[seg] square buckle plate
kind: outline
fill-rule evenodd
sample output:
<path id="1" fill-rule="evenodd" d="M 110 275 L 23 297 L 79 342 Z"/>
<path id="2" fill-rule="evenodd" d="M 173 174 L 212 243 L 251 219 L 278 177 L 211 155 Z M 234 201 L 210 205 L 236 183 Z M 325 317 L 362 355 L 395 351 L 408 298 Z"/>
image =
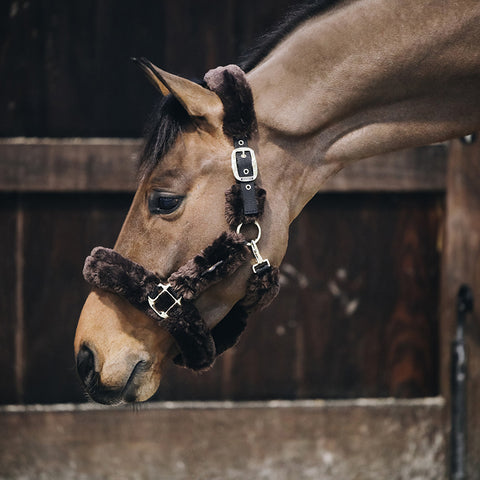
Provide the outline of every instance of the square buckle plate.
<path id="1" fill-rule="evenodd" d="M 258 173 L 258 169 L 254 150 L 248 147 L 240 147 L 236 148 L 232 151 L 231 158 L 232 168 L 234 176 L 238 181 L 243 182 L 249 182 L 254 181 L 257 177 Z M 240 154 L 241 158 L 246 158 L 248 153 L 251 161 L 252 172 L 250 169 L 246 169 L 240 172 L 239 171 L 237 161 L 237 154 Z"/>
<path id="2" fill-rule="evenodd" d="M 155 298 L 148 297 L 148 302 L 150 306 L 156 314 L 165 319 L 168 318 L 168 313 L 173 307 L 177 305 L 181 305 L 182 297 L 178 298 L 170 291 L 171 285 L 159 283 L 157 286 L 162 289 Z"/>
<path id="3" fill-rule="evenodd" d="M 252 268 L 253 272 L 256 274 L 268 268 L 270 268 L 270 263 L 268 259 L 264 259 L 264 260 L 260 262 L 253 265 Z"/>

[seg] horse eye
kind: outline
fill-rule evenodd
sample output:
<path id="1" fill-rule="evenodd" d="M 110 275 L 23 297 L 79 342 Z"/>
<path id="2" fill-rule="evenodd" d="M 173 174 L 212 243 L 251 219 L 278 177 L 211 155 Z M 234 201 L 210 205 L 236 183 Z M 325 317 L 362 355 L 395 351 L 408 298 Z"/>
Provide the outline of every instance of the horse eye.
<path id="1" fill-rule="evenodd" d="M 183 199 L 183 196 L 177 196 L 158 191 L 154 191 L 150 193 L 148 200 L 148 205 L 149 211 L 153 214 L 168 214 L 174 212 L 180 205 Z"/>

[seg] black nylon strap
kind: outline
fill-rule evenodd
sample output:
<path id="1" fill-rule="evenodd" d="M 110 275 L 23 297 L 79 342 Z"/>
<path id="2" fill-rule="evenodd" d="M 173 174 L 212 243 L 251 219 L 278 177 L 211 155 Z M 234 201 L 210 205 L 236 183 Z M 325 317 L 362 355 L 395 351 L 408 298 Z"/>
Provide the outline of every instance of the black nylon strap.
<path id="1" fill-rule="evenodd" d="M 258 215 L 258 207 L 255 192 L 255 182 L 240 182 L 242 195 L 243 205 L 245 215 Z"/>
<path id="2" fill-rule="evenodd" d="M 258 205 L 255 190 L 255 181 L 239 181 L 237 180 L 241 187 L 241 192 L 242 196 L 244 215 L 258 215 Z M 251 176 L 253 173 L 253 164 L 250 152 L 246 151 L 243 157 L 240 151 L 236 153 L 237 170 L 241 176 Z M 239 148 L 248 147 L 247 139 L 234 139 L 234 147 Z"/>

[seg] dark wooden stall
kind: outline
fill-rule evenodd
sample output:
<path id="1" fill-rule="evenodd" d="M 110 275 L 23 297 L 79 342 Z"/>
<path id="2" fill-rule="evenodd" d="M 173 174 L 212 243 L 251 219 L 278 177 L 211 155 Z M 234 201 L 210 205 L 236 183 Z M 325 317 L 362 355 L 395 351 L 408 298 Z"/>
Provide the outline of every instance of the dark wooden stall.
<path id="1" fill-rule="evenodd" d="M 271 467 L 271 478 L 447 479 L 448 459 L 450 342 L 454 331 L 456 293 L 461 282 L 471 283 L 480 306 L 480 207 L 480 146 L 454 142 L 390 154 L 353 164 L 326 184 L 292 225 L 289 247 L 282 269 L 282 292 L 269 309 L 252 317 L 240 344 L 220 358 L 209 372 L 199 375 L 171 366 L 152 402 L 136 417 L 126 410 L 105 410 L 86 405 L 74 368 L 73 343 L 76 322 L 89 288 L 80 276 L 84 259 L 94 245 L 113 246 L 135 190 L 135 167 L 143 125 L 157 95 L 129 60 L 130 56 L 146 56 L 169 71 L 196 78 L 213 66 L 234 62 L 242 50 L 279 18 L 292 1 L 246 1 L 166 0 L 158 2 L 69 1 L 5 2 L 0 7 L 0 215 L 0 375 L 0 430 L 8 432 L 0 442 L 0 478 L 40 478 L 42 474 L 55 478 L 114 478 L 118 468 L 127 469 L 132 457 L 101 450 L 116 439 L 125 453 L 141 440 L 123 438 L 137 422 L 148 432 L 151 421 L 167 426 L 174 439 L 151 431 L 145 441 L 144 461 L 164 469 L 166 478 L 253 478 Z M 474 480 L 480 469 L 480 419 L 475 406 L 480 399 L 480 353 L 478 312 L 467 329 L 470 358 L 469 397 L 469 467 Z M 191 425 L 193 437 L 210 428 L 217 444 L 223 440 L 216 432 L 224 432 L 227 444 L 218 455 L 225 469 L 221 475 L 200 462 L 209 450 L 203 443 L 196 458 L 185 454 L 194 447 L 174 435 L 175 425 Z M 252 428 L 239 430 L 254 443 L 243 443 L 227 434 L 228 418 Z M 272 440 L 261 460 L 248 449 Z M 157 444 L 171 456 L 159 462 L 154 453 Z M 137 478 L 153 478 L 151 467 L 143 466 Z M 113 459 L 102 464 L 92 445 Z M 242 455 L 254 455 L 255 461 L 242 469 Z M 240 454 L 238 461 L 229 464 L 229 450 Z M 180 466 L 183 453 L 191 460 L 186 469 Z M 370 449 L 379 449 L 380 459 L 371 459 Z M 54 457 L 59 447 L 69 462 Z M 369 447 L 371 431 L 378 434 Z M 286 444 L 293 460 L 287 462 Z M 333 466 L 345 461 L 343 470 Z M 38 449 L 43 437 L 46 447 Z"/>

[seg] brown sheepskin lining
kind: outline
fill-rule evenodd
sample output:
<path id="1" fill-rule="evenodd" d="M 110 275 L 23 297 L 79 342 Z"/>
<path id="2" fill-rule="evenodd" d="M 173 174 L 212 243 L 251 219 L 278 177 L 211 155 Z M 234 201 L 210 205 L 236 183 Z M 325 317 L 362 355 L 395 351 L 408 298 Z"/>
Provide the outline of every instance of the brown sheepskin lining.
<path id="1" fill-rule="evenodd" d="M 204 80 L 209 89 L 216 93 L 222 101 L 224 107 L 223 130 L 226 136 L 236 139 L 250 139 L 257 128 L 256 118 L 254 108 L 253 96 L 244 72 L 236 65 L 229 65 L 224 67 L 218 67 L 207 72 L 204 77 Z"/>
<path id="2" fill-rule="evenodd" d="M 259 219 L 263 214 L 266 196 L 266 191 L 256 185 L 255 186 L 256 197 L 257 201 L 258 213 L 257 215 L 245 215 L 243 209 L 243 203 L 240 184 L 236 183 L 230 189 L 225 192 L 225 197 L 226 201 L 225 206 L 225 215 L 227 222 L 231 229 L 235 229 L 238 225 L 243 224 L 253 223 Z"/>
<path id="3" fill-rule="evenodd" d="M 183 296 L 182 305 L 171 309 L 166 319 L 160 318 L 149 305 L 148 298 L 158 296 L 158 285 L 161 280 L 155 273 L 149 271 L 142 266 L 124 257 L 111 249 L 100 247 L 95 248 L 85 262 L 83 273 L 85 279 L 94 286 L 122 296 L 135 307 L 155 320 L 173 336 L 180 350 L 182 358 L 176 362 L 197 370 L 205 369 L 212 364 L 216 356 L 215 341 L 200 315 L 191 301 L 198 297 L 204 290 L 234 272 L 245 260 L 247 252 L 243 236 L 232 232 L 224 232 L 209 246 L 169 277 L 166 283 L 170 283 L 177 297 Z M 223 346 L 228 341 L 223 338 L 216 341 Z M 233 328 L 238 331 L 238 325 Z"/>
<path id="4" fill-rule="evenodd" d="M 211 366 L 216 357 L 235 344 L 245 327 L 248 314 L 269 304 L 279 291 L 278 269 L 273 269 L 251 276 L 247 285 L 247 294 L 211 332 L 209 330 L 192 301 L 207 288 L 235 271 L 245 259 L 245 241 L 242 236 L 231 232 L 225 232 L 201 253 L 169 277 L 175 296 L 179 297 L 184 290 L 190 298 L 183 297 L 182 304 L 171 308 L 166 319 L 159 317 L 148 304 L 148 296 L 155 297 L 158 293 L 159 276 L 108 248 L 100 247 L 94 248 L 90 256 L 86 259 L 83 271 L 84 278 L 93 286 L 122 296 L 135 307 L 156 321 L 173 336 L 181 353 L 174 359 L 175 363 L 197 370 L 202 370 Z M 236 250 L 239 255 L 233 255 Z M 182 270 L 186 276 L 181 275 Z"/>

